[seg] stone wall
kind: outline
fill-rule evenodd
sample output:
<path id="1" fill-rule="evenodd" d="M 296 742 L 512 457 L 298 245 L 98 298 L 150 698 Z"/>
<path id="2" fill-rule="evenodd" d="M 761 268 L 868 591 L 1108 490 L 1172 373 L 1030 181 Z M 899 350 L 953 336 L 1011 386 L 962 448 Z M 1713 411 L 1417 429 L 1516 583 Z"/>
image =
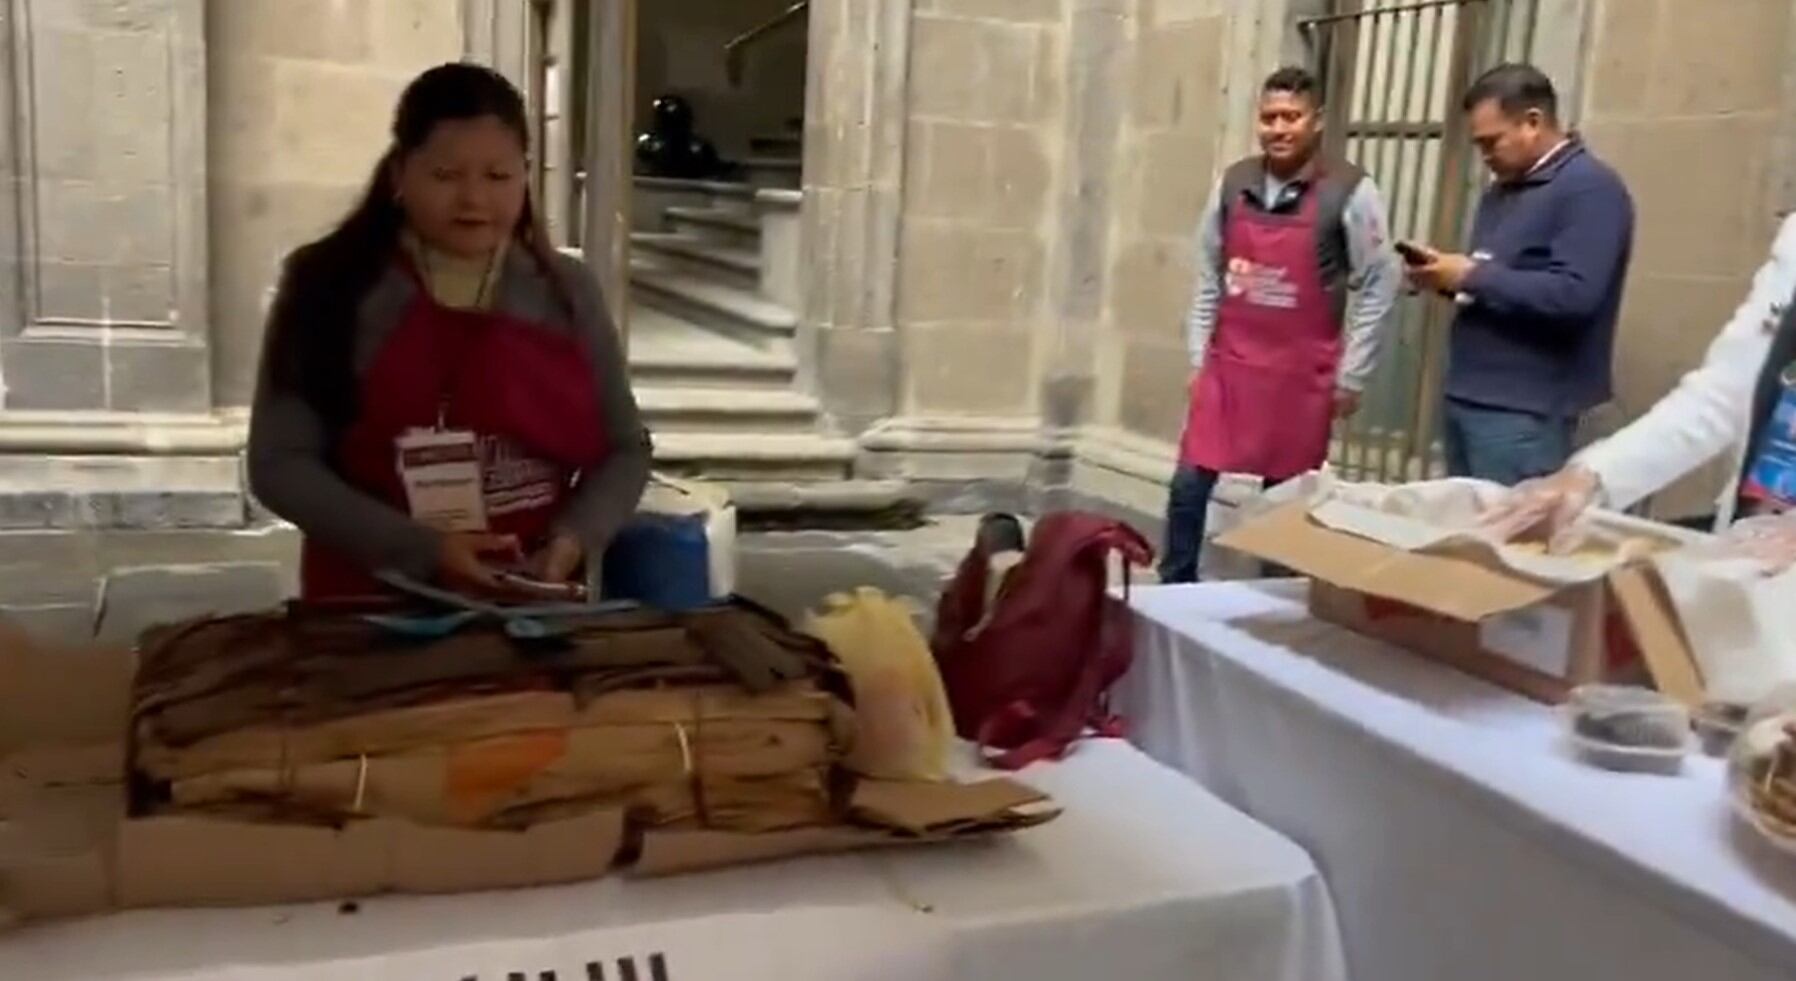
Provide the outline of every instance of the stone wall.
<path id="1" fill-rule="evenodd" d="M 1038 412 L 1038 357 L 1052 322 L 1045 304 L 1048 252 L 1055 229 L 1050 204 L 1056 173 L 1066 29 L 1062 0 L 919 0 L 913 14 L 902 228 L 899 250 L 897 307 L 903 376 L 901 411 L 914 416 L 1029 416 Z"/>
<path id="2" fill-rule="evenodd" d="M 89 2 L 15 0 L 0 16 L 0 100 L 8 109 L 0 130 L 0 408 L 9 412 L 178 412 L 209 408 L 206 350 L 204 92 L 205 53 L 200 0 Z"/>
<path id="3" fill-rule="evenodd" d="M 1596 6 L 1581 126 L 1595 152 L 1620 170 L 1632 191 L 1638 212 L 1638 231 L 1620 332 L 1616 369 L 1619 392 L 1613 422 L 1638 416 L 1700 360 L 1705 348 L 1745 294 L 1750 275 L 1764 259 L 1781 210 L 1791 203 L 1779 200 L 1777 178 L 1789 165 L 1780 161 L 1778 137 L 1795 107 L 1786 89 L 1793 24 L 1789 0 L 1706 0 L 1698 6 L 1683 0 L 1600 0 Z M 1721 472 L 1712 468 L 1657 499 L 1655 509 L 1666 516 L 1709 512 Z"/>
<path id="4" fill-rule="evenodd" d="M 1259 77 L 1275 60 L 1286 0 L 1242 5 L 1216 0 L 916 0 L 910 13 L 901 208 L 896 268 L 896 402 L 892 418 L 863 436 L 868 473 L 911 478 L 941 507 L 1026 506 L 1046 488 L 1065 487 L 1115 499 L 1125 486 L 1144 510 L 1156 510 L 1182 418 L 1188 367 L 1181 327 L 1191 288 L 1191 237 L 1224 147 L 1241 144 L 1241 119 L 1226 110 L 1234 72 Z M 831 404 L 832 376 L 821 375 L 827 404 Z"/>
<path id="5" fill-rule="evenodd" d="M 212 54 L 209 76 L 209 146 L 214 390 L 220 406 L 246 405 L 251 395 L 266 305 L 282 255 L 327 230 L 366 186 L 372 167 L 385 148 L 392 109 L 403 86 L 419 71 L 463 55 L 460 5 L 439 0 L 382 0 L 378 3 L 295 3 L 290 0 L 207 0 L 205 26 Z"/>
<path id="6" fill-rule="evenodd" d="M 1257 52 L 1231 57 L 1226 45 L 1232 33 L 1252 40 L 1265 11 L 1209 0 L 919 0 L 914 14 L 898 282 L 898 316 L 903 356 L 901 412 L 915 416 L 1036 417 L 1052 428 L 1098 425 L 1171 441 L 1182 423 L 1188 364 L 1182 326 L 1192 284 L 1192 235 L 1225 145 L 1239 142 L 1224 105 L 1231 71 L 1260 72 Z"/>
<path id="7" fill-rule="evenodd" d="M 694 109 L 699 134 L 711 140 L 726 158 L 739 160 L 755 154 L 750 142 L 754 136 L 788 133 L 786 123 L 803 116 L 806 61 L 805 24 L 803 19 L 778 29 L 747 49 L 741 85 L 731 85 L 726 72 L 725 44 L 789 8 L 792 0 L 648 0 L 639 4 L 638 19 L 636 114 L 638 132 L 649 125 L 652 99 L 669 91 L 685 97 Z"/>
<path id="8" fill-rule="evenodd" d="M 1123 167 L 1110 213 L 1111 247 L 1100 352 L 1101 376 L 1098 422 L 1167 442 L 1176 439 L 1183 424 L 1190 366 L 1183 326 L 1194 281 L 1193 234 L 1223 156 L 1225 42 L 1229 21 L 1221 4 L 1146 0 L 1138 13 L 1118 155 Z"/>

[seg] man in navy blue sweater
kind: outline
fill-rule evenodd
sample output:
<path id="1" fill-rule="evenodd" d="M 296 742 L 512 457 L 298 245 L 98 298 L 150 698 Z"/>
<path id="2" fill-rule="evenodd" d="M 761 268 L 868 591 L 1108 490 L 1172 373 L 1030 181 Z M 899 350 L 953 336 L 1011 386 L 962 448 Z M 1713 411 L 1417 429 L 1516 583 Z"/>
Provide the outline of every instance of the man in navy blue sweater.
<path id="1" fill-rule="evenodd" d="M 1621 178 L 1558 124 L 1556 94 L 1549 78 L 1532 66 L 1511 64 L 1491 69 L 1472 86 L 1464 100 L 1471 136 L 1496 180 L 1482 196 L 1472 230 L 1470 256 L 1413 249 L 1411 277 L 1416 284 L 1454 298 L 1460 308 L 1453 324 L 1445 389 L 1444 434 L 1449 473 L 1511 484 L 1558 471 L 1570 457 L 1579 415 L 1610 399 L 1614 336 L 1631 249 L 1635 209 Z"/>

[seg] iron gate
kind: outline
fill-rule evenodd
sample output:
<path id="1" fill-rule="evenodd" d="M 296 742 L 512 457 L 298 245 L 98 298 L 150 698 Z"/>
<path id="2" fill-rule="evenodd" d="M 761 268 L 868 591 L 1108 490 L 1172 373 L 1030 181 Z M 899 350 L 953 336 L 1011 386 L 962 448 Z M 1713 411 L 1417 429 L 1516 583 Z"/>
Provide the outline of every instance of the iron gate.
<path id="1" fill-rule="evenodd" d="M 1499 62 L 1527 59 L 1535 32 L 1536 0 L 1338 0 L 1336 12 L 1299 22 L 1316 71 L 1325 89 L 1327 149 L 1361 166 L 1377 181 L 1389 208 L 1392 236 L 1455 250 L 1461 249 L 1485 175 L 1470 143 L 1460 105 L 1461 94 L 1480 73 Z M 1347 479 L 1389 481 L 1421 480 L 1444 470 L 1439 434 L 1440 389 L 1451 308 L 1440 300 L 1403 293 L 1393 311 L 1380 364 L 1365 393 L 1359 414 L 1337 427 L 1330 461 Z"/>

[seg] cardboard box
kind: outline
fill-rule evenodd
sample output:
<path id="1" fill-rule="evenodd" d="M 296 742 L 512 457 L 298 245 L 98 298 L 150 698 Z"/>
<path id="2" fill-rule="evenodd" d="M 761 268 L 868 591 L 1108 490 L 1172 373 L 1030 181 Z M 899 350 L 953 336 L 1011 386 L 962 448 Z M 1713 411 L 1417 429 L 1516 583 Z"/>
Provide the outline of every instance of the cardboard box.
<path id="1" fill-rule="evenodd" d="M 596 878 L 622 866 L 638 866 L 644 874 L 667 874 L 815 852 L 938 841 L 1032 827 L 1057 815 L 1043 794 L 1008 780 L 966 785 L 905 785 L 865 780 L 851 799 L 848 823 L 763 834 L 701 831 L 642 834 L 619 807 L 541 823 L 519 832 L 436 826 L 386 818 L 357 821 L 338 828 L 174 816 L 127 816 L 124 747 L 135 658 L 128 649 L 48 650 L 35 646 L 0 621 L 0 925 L 13 920 L 90 914 L 118 907 L 240 905 L 340 899 L 390 892 L 435 893 L 523 887 Z"/>
<path id="2" fill-rule="evenodd" d="M 1487 547 L 1412 551 L 1323 524 L 1311 514 L 1311 501 L 1295 501 L 1257 515 L 1217 540 L 1219 545 L 1290 568 L 1312 579 L 1310 607 L 1315 616 L 1440 661 L 1542 702 L 1562 702 L 1576 685 L 1614 679 L 1635 664 L 1665 693 L 1692 706 L 1703 701 L 1702 681 L 1663 589 L 1645 562 L 1623 564 L 1588 582 L 1566 584 L 1541 581 L 1492 560 Z M 1675 536 L 1673 531 L 1618 517 L 1635 533 Z"/>

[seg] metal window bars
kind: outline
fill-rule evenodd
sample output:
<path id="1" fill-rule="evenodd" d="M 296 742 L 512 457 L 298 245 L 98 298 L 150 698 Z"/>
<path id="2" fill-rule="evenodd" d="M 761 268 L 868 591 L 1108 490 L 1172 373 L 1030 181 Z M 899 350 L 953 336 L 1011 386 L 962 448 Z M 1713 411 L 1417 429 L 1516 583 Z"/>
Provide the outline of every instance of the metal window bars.
<path id="1" fill-rule="evenodd" d="M 1505 60 L 1524 60 L 1532 48 L 1537 0 L 1342 0 L 1333 12 L 1298 22 L 1325 95 L 1326 150 L 1361 166 L 1377 181 L 1390 211 L 1390 236 L 1461 249 L 1484 177 L 1467 135 L 1459 97 L 1480 72 Z M 1429 478 L 1445 469 L 1439 436 L 1440 392 L 1452 307 L 1439 299 L 1404 292 L 1392 312 L 1379 365 L 1356 416 L 1335 426 L 1330 463 L 1348 479 L 1394 482 Z"/>

